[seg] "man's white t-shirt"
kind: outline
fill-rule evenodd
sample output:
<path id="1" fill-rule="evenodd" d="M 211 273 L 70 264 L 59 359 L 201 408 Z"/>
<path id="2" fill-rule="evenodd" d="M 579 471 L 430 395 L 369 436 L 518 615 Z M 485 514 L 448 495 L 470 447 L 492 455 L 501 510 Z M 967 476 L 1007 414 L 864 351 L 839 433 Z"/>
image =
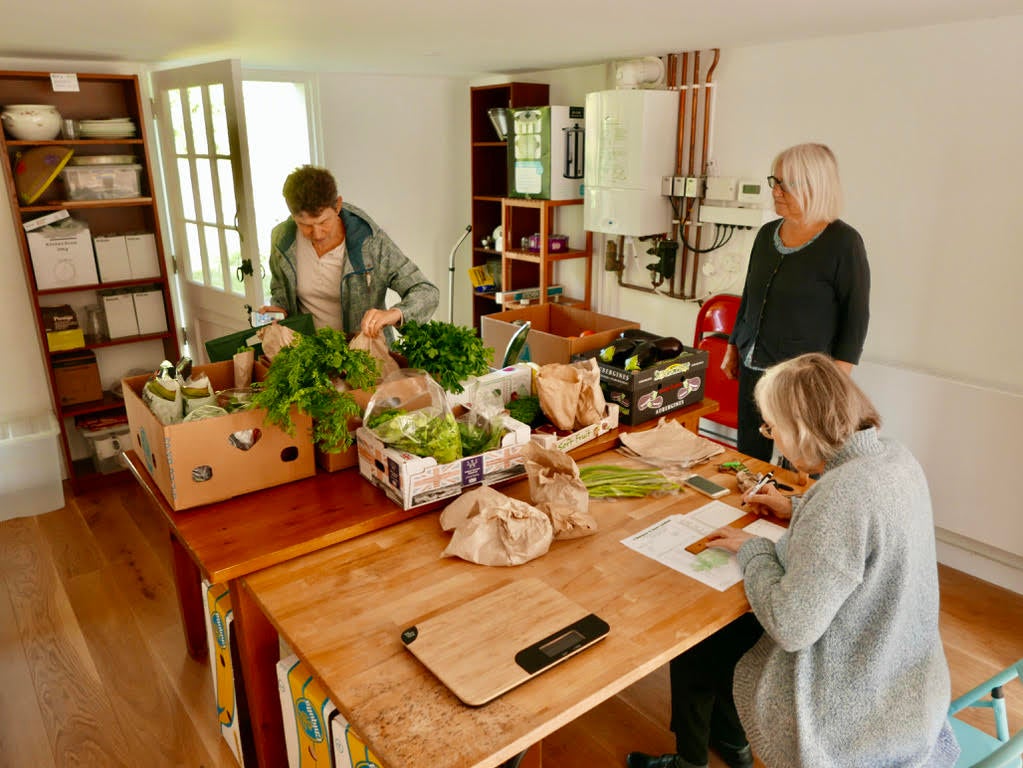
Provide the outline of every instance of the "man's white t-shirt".
<path id="1" fill-rule="evenodd" d="M 320 256 L 316 252 L 312 242 L 307 238 L 297 234 L 296 240 L 297 296 L 299 312 L 312 314 L 315 328 L 329 327 L 335 330 L 341 330 L 340 286 L 344 261 L 347 251 L 345 242 Z"/>

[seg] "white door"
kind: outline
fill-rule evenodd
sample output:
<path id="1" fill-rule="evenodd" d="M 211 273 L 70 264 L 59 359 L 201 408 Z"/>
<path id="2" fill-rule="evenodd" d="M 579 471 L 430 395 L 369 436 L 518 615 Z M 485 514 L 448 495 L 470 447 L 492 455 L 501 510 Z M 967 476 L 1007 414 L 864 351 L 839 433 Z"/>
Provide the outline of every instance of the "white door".
<path id="1" fill-rule="evenodd" d="M 167 200 L 169 232 L 178 275 L 181 316 L 185 319 L 190 352 L 197 363 L 206 360 L 204 341 L 247 328 L 246 303 L 256 309 L 263 303 L 252 189 L 247 152 L 247 138 L 242 105 L 242 76 L 239 62 L 234 60 L 153 72 L 154 109 L 160 145 Z"/>

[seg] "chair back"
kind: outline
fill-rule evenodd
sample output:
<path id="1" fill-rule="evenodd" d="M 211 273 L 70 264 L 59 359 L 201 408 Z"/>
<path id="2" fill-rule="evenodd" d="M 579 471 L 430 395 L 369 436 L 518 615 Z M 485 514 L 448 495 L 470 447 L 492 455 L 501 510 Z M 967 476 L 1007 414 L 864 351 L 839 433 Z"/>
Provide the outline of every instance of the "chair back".
<path id="1" fill-rule="evenodd" d="M 719 294 L 706 299 L 701 306 L 697 316 L 695 328 L 693 346 L 698 346 L 701 338 L 705 335 L 712 333 L 730 335 L 735 323 L 741 300 L 739 296 L 728 294 Z"/>
<path id="2" fill-rule="evenodd" d="M 728 337 L 723 334 L 713 334 L 699 340 L 696 347 L 709 353 L 705 379 L 704 395 L 718 402 L 720 409 L 707 418 L 732 429 L 737 429 L 738 379 L 728 379 L 720 368 L 728 343 Z"/>

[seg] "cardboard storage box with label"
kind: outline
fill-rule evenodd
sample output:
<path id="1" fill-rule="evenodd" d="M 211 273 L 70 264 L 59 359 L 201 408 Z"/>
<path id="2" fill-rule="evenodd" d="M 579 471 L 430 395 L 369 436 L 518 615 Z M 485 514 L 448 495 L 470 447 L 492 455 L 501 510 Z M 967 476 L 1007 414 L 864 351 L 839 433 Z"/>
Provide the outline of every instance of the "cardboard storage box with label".
<path id="1" fill-rule="evenodd" d="M 239 700 L 244 701 L 244 688 L 241 675 L 235 673 L 235 662 L 238 656 L 237 643 L 233 630 L 233 614 L 229 589 L 226 584 L 212 584 L 204 578 L 202 582 L 208 650 L 210 658 L 210 668 L 217 709 L 216 714 L 221 734 L 233 753 L 239 765 L 245 768 L 256 765 L 254 744 L 247 709 L 238 705 Z"/>
<path id="2" fill-rule="evenodd" d="M 138 233 L 125 235 L 125 241 L 128 259 L 132 276 L 135 279 L 155 278 L 160 276 L 159 260 L 154 233 Z"/>
<path id="3" fill-rule="evenodd" d="M 279 661 L 276 667 L 289 768 L 380 768 L 379 762 L 331 701 L 324 686 L 313 676 L 309 667 L 292 654 Z"/>
<path id="4" fill-rule="evenodd" d="M 113 339 L 139 335 L 139 330 L 135 310 L 135 305 L 131 291 L 120 289 L 112 289 L 96 292 L 103 306 L 109 338 Z"/>
<path id="5" fill-rule="evenodd" d="M 63 224 L 46 226 L 27 232 L 27 237 L 37 289 L 44 290 L 82 285 L 94 285 L 99 282 L 93 248 L 93 243 L 88 225 L 68 218 Z"/>
<path id="6" fill-rule="evenodd" d="M 108 235 L 94 237 L 94 244 L 99 273 L 100 281 L 106 283 L 129 280 L 133 278 L 128 256 L 127 246 L 124 235 Z"/>
<path id="7" fill-rule="evenodd" d="M 53 365 L 56 393 L 61 405 L 67 406 L 100 400 L 104 397 L 95 354 L 87 349 L 81 351 L 55 356 L 53 360 Z"/>
<path id="8" fill-rule="evenodd" d="M 597 357 L 600 370 L 601 385 L 607 401 L 619 404 L 621 423 L 633 426 L 701 401 L 703 397 L 708 355 L 706 351 L 686 347 L 681 355 L 637 371 L 629 371 L 598 359 L 599 351 L 588 352 L 582 357 Z"/>
<path id="9" fill-rule="evenodd" d="M 135 315 L 137 323 L 138 333 L 142 335 L 165 333 L 168 329 L 163 293 L 158 289 L 135 290 L 132 294 Z"/>
<path id="10" fill-rule="evenodd" d="M 500 365 L 512 336 L 520 327 L 514 321 L 527 321 L 532 324 L 526 339 L 529 350 L 529 361 L 540 364 L 569 363 L 575 355 L 605 346 L 625 329 L 639 329 L 638 323 L 576 308 L 547 303 L 488 315 L 481 317 L 481 334 L 484 346 L 494 348 L 494 366 Z"/>
<path id="11" fill-rule="evenodd" d="M 278 427 L 264 423 L 265 411 L 261 409 L 242 410 L 228 415 L 186 423 L 163 425 L 142 400 L 141 394 L 149 374 L 123 379 L 123 391 L 131 434 L 131 445 L 172 508 L 176 510 L 186 509 L 311 476 L 315 471 L 310 418 L 293 408 L 294 436 L 290 436 Z M 234 387 L 234 368 L 232 360 L 193 368 L 193 377 L 205 372 L 215 391 Z M 231 439 L 235 433 L 258 429 L 258 439 L 246 450 L 237 446 L 240 441 Z M 257 367 L 253 372 L 258 381 L 263 376 Z"/>
<path id="12" fill-rule="evenodd" d="M 526 425 L 508 418 L 509 431 L 502 437 L 500 448 L 440 465 L 433 457 L 425 458 L 389 448 L 368 428 L 360 427 L 357 433 L 360 474 L 385 491 L 387 495 L 405 510 L 438 500 L 458 495 L 463 489 L 479 484 L 489 485 L 525 474 L 522 449 L 530 440 L 530 428 Z"/>

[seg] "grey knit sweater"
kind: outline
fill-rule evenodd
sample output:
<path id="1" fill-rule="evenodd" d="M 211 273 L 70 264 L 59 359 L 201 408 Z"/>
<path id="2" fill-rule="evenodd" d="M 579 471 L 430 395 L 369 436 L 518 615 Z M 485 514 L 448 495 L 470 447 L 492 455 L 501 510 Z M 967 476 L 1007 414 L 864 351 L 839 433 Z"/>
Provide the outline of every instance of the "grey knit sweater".
<path id="1" fill-rule="evenodd" d="M 761 640 L 741 659 L 735 670 L 734 691 L 736 705 L 754 751 L 768 767 L 838 768 L 952 766 L 959 749 L 944 727 L 950 694 L 949 675 L 938 630 L 939 600 L 932 515 L 927 483 L 920 466 L 904 446 L 879 436 L 874 428 L 857 432 L 827 466 L 819 481 L 794 506 L 790 528 L 775 545 L 760 537 L 744 543 L 738 554 L 749 602 L 766 631 Z"/>

